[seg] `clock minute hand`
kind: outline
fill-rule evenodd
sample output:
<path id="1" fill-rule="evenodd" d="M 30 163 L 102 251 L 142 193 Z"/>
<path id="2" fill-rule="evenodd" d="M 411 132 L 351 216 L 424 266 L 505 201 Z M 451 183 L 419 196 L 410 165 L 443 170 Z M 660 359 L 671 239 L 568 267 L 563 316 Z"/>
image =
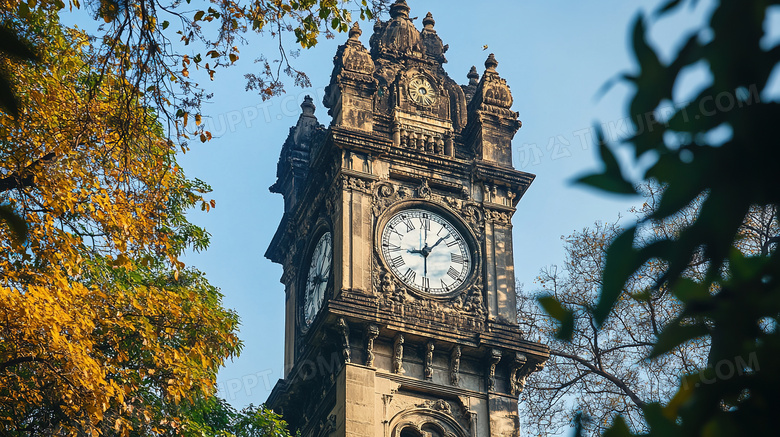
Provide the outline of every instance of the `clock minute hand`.
<path id="1" fill-rule="evenodd" d="M 440 237 L 438 241 L 431 246 L 429 247 L 427 247 L 429 253 L 439 244 L 447 237 Z"/>

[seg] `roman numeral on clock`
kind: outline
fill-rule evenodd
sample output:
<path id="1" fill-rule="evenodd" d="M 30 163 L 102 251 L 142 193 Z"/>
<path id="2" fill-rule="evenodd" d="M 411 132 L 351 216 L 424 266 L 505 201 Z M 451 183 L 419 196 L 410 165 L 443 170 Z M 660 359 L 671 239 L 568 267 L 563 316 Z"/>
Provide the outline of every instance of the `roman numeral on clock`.
<path id="1" fill-rule="evenodd" d="M 420 217 L 421 225 L 423 230 L 430 230 L 431 228 L 431 224 L 430 220 L 426 217 L 422 217 L 421 219 Z"/>
<path id="2" fill-rule="evenodd" d="M 459 244 L 460 239 L 458 238 L 456 238 L 452 241 L 447 243 L 446 245 L 449 247 L 455 246 L 455 245 Z M 448 236 L 449 238 L 449 235 Z"/>
<path id="3" fill-rule="evenodd" d="M 422 287 L 425 291 L 426 290 L 430 288 L 430 282 L 429 278 L 425 277 L 423 277 L 422 280 Z"/>
<path id="4" fill-rule="evenodd" d="M 386 247 L 388 252 L 393 252 L 398 251 L 402 248 L 399 246 L 397 246 L 393 244 L 388 243 L 384 243 L 383 246 Z"/>
<path id="5" fill-rule="evenodd" d="M 403 266 L 405 263 L 405 261 L 402 256 L 400 256 L 400 255 L 396 257 L 391 259 L 391 262 L 392 266 L 397 268 Z"/>
<path id="6" fill-rule="evenodd" d="M 403 277 L 404 281 L 408 283 L 413 283 L 415 280 L 416 276 L 416 272 L 414 271 L 410 268 L 409 267 Z"/>
<path id="7" fill-rule="evenodd" d="M 447 275 L 456 280 L 457 280 L 459 276 L 459 272 L 452 267 L 450 267 L 449 271 L 448 269 Z"/>
<path id="8" fill-rule="evenodd" d="M 460 264 L 464 264 L 464 259 L 462 255 L 461 254 L 451 253 L 451 261 L 454 263 Z"/>
<path id="9" fill-rule="evenodd" d="M 415 229 L 416 229 L 413 223 L 410 218 L 403 216 L 402 219 L 407 228 L 407 232 L 411 231 Z"/>

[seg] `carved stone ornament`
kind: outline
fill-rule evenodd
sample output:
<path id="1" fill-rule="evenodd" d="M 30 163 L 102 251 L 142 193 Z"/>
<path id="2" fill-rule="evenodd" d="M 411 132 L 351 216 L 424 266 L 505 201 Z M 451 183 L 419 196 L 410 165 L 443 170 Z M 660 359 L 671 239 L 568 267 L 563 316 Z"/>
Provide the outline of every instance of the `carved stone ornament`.
<path id="1" fill-rule="evenodd" d="M 471 227 L 479 239 L 483 239 L 485 224 L 484 215 L 485 215 L 482 209 L 475 205 L 471 204 L 465 206 L 462 211 L 463 216 Z"/>
<path id="2" fill-rule="evenodd" d="M 344 318 L 339 318 L 337 323 L 337 327 L 340 335 L 342 351 L 342 356 L 345 363 L 350 363 L 351 359 L 349 339 L 349 327 L 347 323 Z"/>
<path id="3" fill-rule="evenodd" d="M 375 356 L 373 352 L 374 346 L 374 340 L 378 337 L 379 333 L 379 327 L 373 324 L 369 324 L 367 328 L 365 333 L 366 339 L 366 358 L 365 365 L 368 367 L 373 367 L 374 363 Z"/>
<path id="4" fill-rule="evenodd" d="M 376 185 L 373 199 L 372 212 L 375 218 L 376 217 L 380 216 L 382 212 L 388 208 L 393 202 L 397 200 L 397 193 L 394 185 L 387 182 L 381 182 Z"/>
<path id="5" fill-rule="evenodd" d="M 424 370 L 424 378 L 427 380 L 431 380 L 433 376 L 433 353 L 435 346 L 433 342 L 429 341 L 426 345 L 425 365 Z"/>
<path id="6" fill-rule="evenodd" d="M 415 405 L 416 407 L 429 409 L 443 412 L 451 415 L 453 414 L 453 410 L 449 402 L 441 399 L 436 400 L 426 400 L 423 402 Z"/>
<path id="7" fill-rule="evenodd" d="M 522 391 L 524 387 L 525 380 L 523 379 L 521 384 L 521 377 L 520 372 L 527 362 L 527 357 L 523 354 L 519 352 L 516 352 L 515 358 L 512 364 L 512 367 L 510 371 L 510 394 L 514 396 L 519 395 Z"/>
<path id="8" fill-rule="evenodd" d="M 498 349 L 490 349 L 490 355 L 488 358 L 488 371 L 487 373 L 488 391 L 495 391 L 496 387 L 496 383 L 495 372 L 497 364 L 500 362 L 502 355 L 501 351 Z"/>
<path id="9" fill-rule="evenodd" d="M 430 199 L 431 195 L 431 190 L 428 184 L 428 183 L 427 179 L 422 179 L 420 186 L 418 189 L 418 197 L 425 199 Z"/>
<path id="10" fill-rule="evenodd" d="M 323 437 L 330 436 L 332 432 L 334 432 L 337 426 L 337 421 L 335 415 L 331 415 L 325 420 L 321 420 L 318 425 L 318 431 L 316 435 L 319 437 Z"/>
<path id="11" fill-rule="evenodd" d="M 460 345 L 456 345 L 453 349 L 451 353 L 450 360 L 450 381 L 453 386 L 459 386 L 459 373 L 461 353 L 461 349 Z"/>
<path id="12" fill-rule="evenodd" d="M 504 225 L 511 225 L 511 216 L 510 212 L 487 209 L 485 211 L 485 219 L 491 222 Z"/>
<path id="13" fill-rule="evenodd" d="M 358 191 L 370 194 L 372 190 L 373 186 L 373 181 L 371 180 L 364 179 L 350 175 L 346 175 L 342 174 L 341 177 L 342 188 L 351 190 Z"/>
<path id="14" fill-rule="evenodd" d="M 404 337 L 402 333 L 398 333 L 395 338 L 394 342 L 393 353 L 393 373 L 400 374 L 404 374 L 403 363 L 403 351 Z"/>
<path id="15" fill-rule="evenodd" d="M 512 395 L 519 395 L 523 390 L 526 384 L 527 379 L 530 374 L 543 369 L 545 364 L 544 362 L 532 362 L 528 361 L 517 370 L 513 370 L 513 374 L 510 375 L 512 386 Z"/>

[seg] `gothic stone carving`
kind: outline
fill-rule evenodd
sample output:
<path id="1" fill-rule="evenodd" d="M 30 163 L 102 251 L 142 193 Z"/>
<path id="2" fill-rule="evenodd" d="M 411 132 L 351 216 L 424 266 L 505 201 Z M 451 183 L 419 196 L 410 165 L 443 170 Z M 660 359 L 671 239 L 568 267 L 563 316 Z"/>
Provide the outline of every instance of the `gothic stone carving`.
<path id="1" fill-rule="evenodd" d="M 349 338 L 349 327 L 347 323 L 343 318 L 339 318 L 337 325 L 341 339 L 342 355 L 345 363 L 351 362 Z"/>
<path id="2" fill-rule="evenodd" d="M 527 379 L 530 374 L 543 369 L 544 367 L 544 362 L 531 362 L 527 362 L 518 369 L 513 369 L 513 372 L 510 376 L 511 380 L 510 382 L 513 395 L 518 395 L 523 391 Z"/>
<path id="3" fill-rule="evenodd" d="M 424 378 L 427 380 L 431 380 L 433 376 L 433 366 L 432 368 L 433 360 L 433 353 L 435 346 L 433 342 L 429 341 L 426 345 L 426 351 L 424 373 Z"/>
<path id="4" fill-rule="evenodd" d="M 365 365 L 369 367 L 373 367 L 375 357 L 373 352 L 374 346 L 374 340 L 378 337 L 379 333 L 379 327 L 373 324 L 369 324 L 366 330 L 366 358 Z"/>
<path id="5" fill-rule="evenodd" d="M 461 353 L 461 349 L 460 345 L 456 345 L 453 349 L 451 353 L 450 360 L 450 381 L 453 386 L 459 386 L 459 374 Z"/>
<path id="6" fill-rule="evenodd" d="M 403 334 L 399 333 L 395 336 L 393 351 L 393 373 L 402 374 L 405 372 L 402 366 L 403 362 L 403 348 L 404 338 Z"/>
<path id="7" fill-rule="evenodd" d="M 501 358 L 502 352 L 498 349 L 491 349 L 490 354 L 488 358 L 488 374 L 487 372 L 488 391 L 495 391 L 496 386 L 496 382 L 495 373 L 496 367 Z"/>

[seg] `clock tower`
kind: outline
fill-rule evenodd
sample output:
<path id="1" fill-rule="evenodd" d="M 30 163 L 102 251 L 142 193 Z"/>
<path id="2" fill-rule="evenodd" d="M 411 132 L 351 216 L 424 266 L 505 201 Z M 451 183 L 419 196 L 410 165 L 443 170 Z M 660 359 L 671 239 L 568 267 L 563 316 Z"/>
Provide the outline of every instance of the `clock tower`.
<path id="1" fill-rule="evenodd" d="M 304 100 L 301 114 L 283 146 L 272 191 L 284 195 L 285 214 L 265 256 L 285 267 L 281 280 L 285 287 L 285 372 L 266 402 L 305 437 L 339 436 L 370 437 L 466 437 L 517 436 L 519 432 L 518 397 L 529 374 L 542 368 L 549 355 L 548 347 L 526 340 L 517 323 L 511 218 L 534 176 L 512 168 L 511 140 L 521 124 L 512 108 L 512 92 L 496 70 L 498 63 L 491 53 L 481 76 L 473 66 L 466 85 L 459 85 L 443 70 L 447 48 L 437 34 L 433 17 L 428 12 L 419 31 L 410 19 L 407 2 L 398 0 L 391 7 L 389 21 L 376 21 L 367 48 L 355 23 L 345 44 L 338 48 L 323 104 L 328 109 L 329 127 L 319 124 L 311 97 Z"/>

